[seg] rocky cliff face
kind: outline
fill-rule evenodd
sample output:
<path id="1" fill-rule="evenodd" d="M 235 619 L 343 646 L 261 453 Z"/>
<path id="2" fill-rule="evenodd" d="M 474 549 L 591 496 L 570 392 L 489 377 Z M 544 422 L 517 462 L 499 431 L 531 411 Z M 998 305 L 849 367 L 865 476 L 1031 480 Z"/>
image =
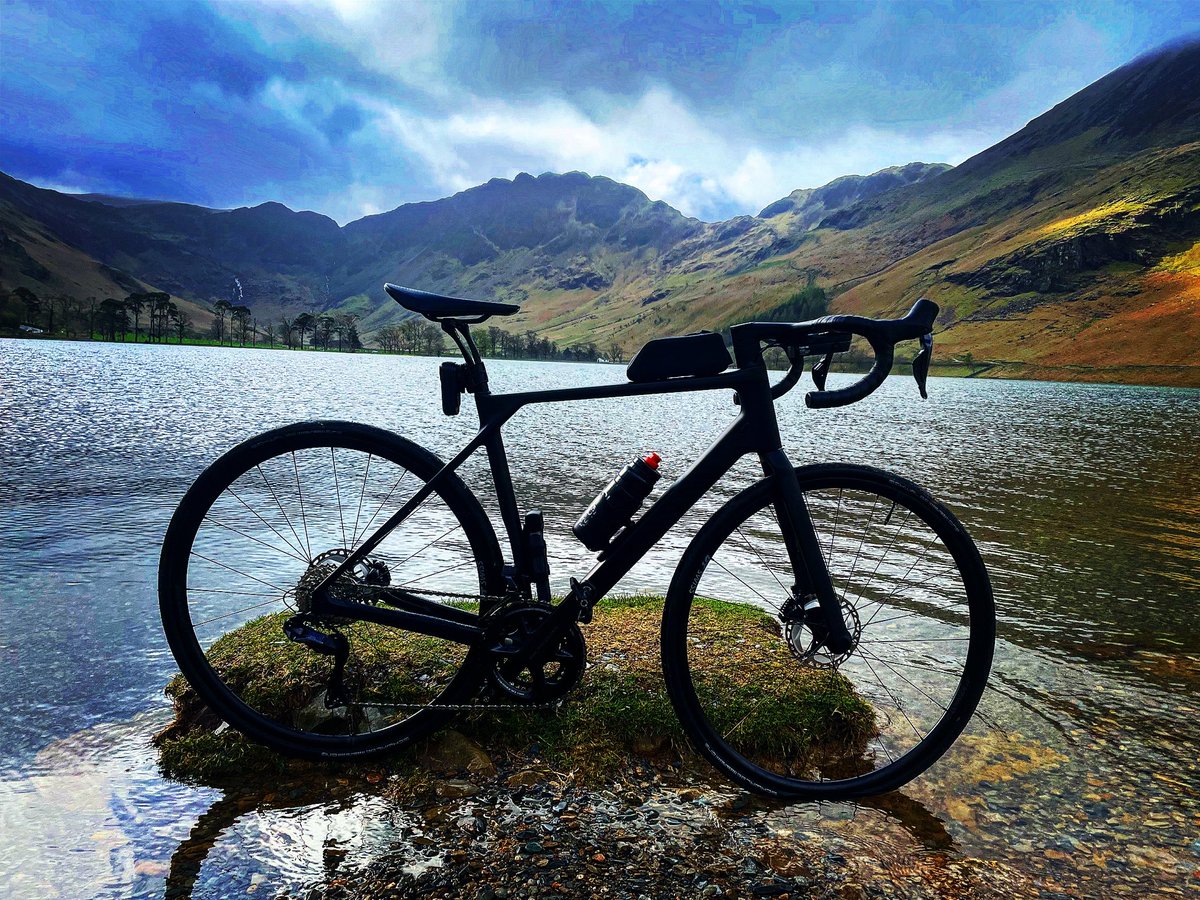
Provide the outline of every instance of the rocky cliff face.
<path id="1" fill-rule="evenodd" d="M 1174 248 L 1180 236 L 1200 234 L 1200 187 L 1193 187 L 1149 202 L 1114 202 L 1048 229 L 1049 234 L 1011 253 L 996 257 L 976 269 L 950 272 L 946 277 L 950 283 L 987 291 L 997 296 L 1010 296 L 1023 293 L 1064 293 L 1077 289 L 1084 277 L 1114 263 L 1128 263 L 1141 268 L 1154 266 Z"/>

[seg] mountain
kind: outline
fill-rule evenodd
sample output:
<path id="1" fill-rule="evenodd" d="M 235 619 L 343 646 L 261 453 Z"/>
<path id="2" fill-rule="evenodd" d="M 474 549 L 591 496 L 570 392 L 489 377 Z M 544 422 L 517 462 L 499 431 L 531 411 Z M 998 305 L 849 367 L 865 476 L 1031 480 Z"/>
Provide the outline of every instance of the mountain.
<path id="1" fill-rule="evenodd" d="M 1200 42 L 1193 40 L 1135 60 L 1067 99 L 1001 142 L 956 167 L 917 162 L 792 193 L 753 215 L 710 224 L 689 217 L 627 185 L 577 172 L 497 179 L 438 201 L 410 204 L 339 227 L 331 219 L 272 203 L 229 211 L 177 203 L 57 194 L 0 175 L 0 287 L 100 291 L 136 282 L 203 304 L 237 291 L 261 318 L 305 310 L 337 309 L 357 313 L 363 334 L 404 314 L 379 289 L 386 279 L 437 291 L 520 302 L 523 310 L 505 328 L 537 331 L 564 344 L 588 340 L 632 350 L 654 335 L 727 325 L 771 313 L 809 282 L 825 288 L 836 310 L 892 315 L 926 294 L 943 306 L 937 355 L 985 362 L 990 374 L 1200 384 Z"/>
<path id="2" fill-rule="evenodd" d="M 744 236 L 754 219 L 746 217 L 712 225 L 688 217 L 632 187 L 604 178 L 574 172 L 498 179 L 441 200 L 407 205 L 339 227 L 331 220 L 311 212 L 295 212 L 276 202 L 227 211 L 160 201 L 122 203 L 92 195 L 64 195 L 0 175 L 0 225 L 8 216 L 35 220 L 70 246 L 133 279 L 199 302 L 230 296 L 234 290 L 261 315 L 338 307 L 349 308 L 363 316 L 366 331 L 403 313 L 389 302 L 371 301 L 385 280 L 419 284 L 428 289 L 530 302 L 536 322 L 552 324 L 599 297 L 630 290 L 651 304 L 671 291 L 654 283 L 673 267 L 682 247 L 697 248 Z M 881 172 L 879 177 L 852 177 L 818 190 L 802 211 L 776 218 L 791 222 L 889 188 L 897 179 Z M 10 267 L 5 286 L 39 287 L 15 277 Z M 943 167 L 920 167 L 907 180 L 938 173 Z M 14 217 L 6 230 L 18 241 L 24 231 Z"/>
<path id="3" fill-rule="evenodd" d="M 887 168 L 867 176 L 851 175 L 840 177 L 822 187 L 811 189 L 798 189 L 786 197 L 771 204 L 758 213 L 758 218 L 770 218 L 783 214 L 792 214 L 802 227 L 816 227 L 829 212 L 846 207 L 889 190 L 928 179 L 951 168 L 948 164 L 930 164 L 916 162 L 901 166 Z"/>

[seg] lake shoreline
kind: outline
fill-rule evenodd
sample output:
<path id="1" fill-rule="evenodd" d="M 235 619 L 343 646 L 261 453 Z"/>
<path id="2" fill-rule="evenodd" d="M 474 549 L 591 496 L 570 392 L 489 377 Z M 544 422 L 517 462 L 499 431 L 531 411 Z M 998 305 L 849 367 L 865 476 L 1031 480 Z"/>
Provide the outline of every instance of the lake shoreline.
<path id="1" fill-rule="evenodd" d="M 1200 390 L 1200 365 L 1118 366 L 1105 367 L 1071 366 L 1054 367 L 1014 361 L 977 361 L 972 367 L 959 362 L 939 363 L 935 360 L 929 368 L 931 377 L 1034 382 L 1172 388 Z M 0 336 L 0 340 L 86 344 L 188 347 L 202 349 L 258 350 L 407 358 L 458 359 L 458 355 L 439 354 L 391 353 L 379 350 L 364 349 L 352 351 L 306 347 L 302 350 L 283 346 L 249 346 L 190 340 L 182 344 L 167 342 L 92 341 L 76 338 L 11 334 Z M 518 357 L 487 357 L 484 362 L 535 362 L 624 366 L 629 362 L 590 361 L 561 359 L 553 360 Z M 911 377 L 908 361 L 896 361 L 890 376 Z M 867 367 L 843 364 L 833 371 L 848 374 L 863 374 Z"/>

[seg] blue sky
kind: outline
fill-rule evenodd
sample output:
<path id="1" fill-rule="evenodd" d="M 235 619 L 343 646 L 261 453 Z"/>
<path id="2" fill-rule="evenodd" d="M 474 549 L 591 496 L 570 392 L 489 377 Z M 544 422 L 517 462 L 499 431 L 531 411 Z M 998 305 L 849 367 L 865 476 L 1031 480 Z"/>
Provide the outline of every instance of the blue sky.
<path id="1" fill-rule="evenodd" d="M 1200 29 L 1200 2 L 719 3 L 496 2 L 374 3 L 357 0 L 276 0 L 272 2 L 39 2 L 0 0 L 0 171 L 56 189 L 164 198 L 228 208 L 275 200 L 347 221 L 408 202 L 438 198 L 497 176 L 575 170 L 611 176 L 707 221 L 755 211 L 792 190 L 915 160 L 957 163 L 1022 127 L 1029 119 L 1142 52 Z"/>

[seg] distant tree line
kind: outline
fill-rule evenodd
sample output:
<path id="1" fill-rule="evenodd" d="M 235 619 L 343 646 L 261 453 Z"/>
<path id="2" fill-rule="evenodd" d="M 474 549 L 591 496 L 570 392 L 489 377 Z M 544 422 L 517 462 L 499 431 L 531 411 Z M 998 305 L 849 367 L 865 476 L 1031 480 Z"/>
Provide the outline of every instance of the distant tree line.
<path id="1" fill-rule="evenodd" d="M 134 342 L 164 343 L 174 340 L 180 343 L 190 333 L 191 317 L 175 303 L 166 292 L 134 292 L 123 298 L 89 296 L 81 300 L 64 292 L 41 297 L 23 286 L 0 296 L 0 329 L 17 333 L 43 333 L 48 335 L 116 341 L 129 341 L 131 333 Z"/>
<path id="2" fill-rule="evenodd" d="M 308 349 L 332 350 L 353 352 L 364 348 L 357 328 L 358 316 L 354 314 L 318 314 L 302 313 L 291 318 L 285 316 L 281 318 L 277 329 L 271 329 L 271 336 L 277 335 L 280 343 L 290 349 L 306 350 L 306 339 L 311 335 L 307 345 Z"/>
<path id="3" fill-rule="evenodd" d="M 473 337 L 482 356 L 490 358 L 580 361 L 594 362 L 600 360 L 619 361 L 624 357 L 621 347 L 613 341 L 603 351 L 593 342 L 584 342 L 561 348 L 554 342 L 530 330 L 523 333 L 509 332 L 495 326 L 474 330 Z M 446 353 L 444 333 L 439 327 L 413 317 L 396 324 L 383 326 L 374 333 L 374 340 L 383 352 L 434 355 Z"/>
<path id="4" fill-rule="evenodd" d="M 142 343 L 195 342 L 234 346 L 284 346 L 291 349 L 311 349 L 353 351 L 364 348 L 357 327 L 358 316 L 351 314 L 301 314 L 291 318 L 282 317 L 278 325 L 269 322 L 261 325 L 248 305 L 218 299 L 212 308 L 213 320 L 206 333 L 197 333 L 191 316 L 164 292 L 133 292 L 122 298 L 77 298 L 63 293 L 41 296 L 23 286 L 9 292 L 0 292 L 0 333 Z"/>
<path id="5" fill-rule="evenodd" d="M 80 299 L 61 293 L 41 297 L 23 286 L 9 292 L 0 292 L 0 332 L 137 343 L 215 343 L 222 346 L 281 347 L 299 350 L 307 349 L 357 351 L 365 346 L 358 329 L 359 316 L 347 313 L 303 313 L 260 323 L 249 305 L 220 298 L 211 306 L 212 322 L 205 331 L 197 331 L 191 316 L 164 292 L 133 292 L 122 298 L 109 297 Z M 582 342 L 563 347 L 529 329 L 521 334 L 493 326 L 476 329 L 473 335 L 482 355 L 488 358 L 619 362 L 625 357 L 619 344 L 612 342 L 602 348 L 594 342 Z M 370 336 L 382 352 L 441 356 L 447 352 L 446 337 L 437 325 L 414 318 L 381 327 Z"/>

